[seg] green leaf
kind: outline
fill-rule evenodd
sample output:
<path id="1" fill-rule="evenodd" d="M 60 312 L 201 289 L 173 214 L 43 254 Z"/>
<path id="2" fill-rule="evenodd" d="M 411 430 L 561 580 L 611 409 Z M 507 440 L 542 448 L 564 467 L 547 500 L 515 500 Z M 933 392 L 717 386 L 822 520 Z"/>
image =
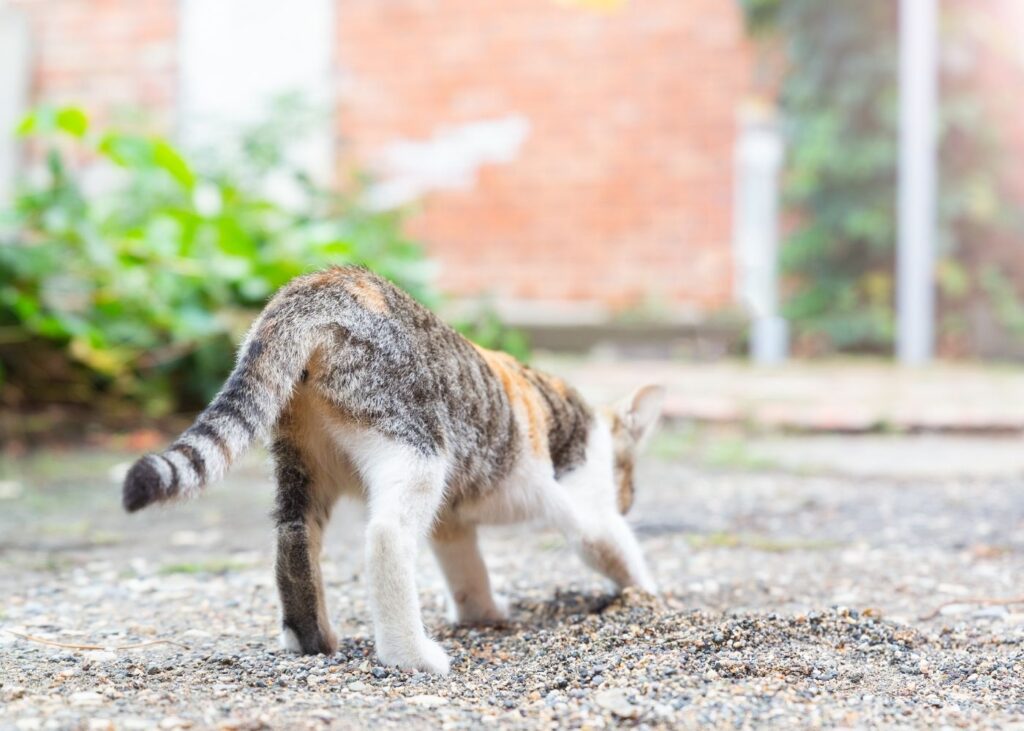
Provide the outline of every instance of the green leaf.
<path id="1" fill-rule="evenodd" d="M 34 134 L 49 134 L 64 133 L 80 139 L 84 137 L 88 130 L 89 122 L 87 114 L 79 107 L 69 106 L 56 108 L 44 106 L 36 109 L 25 115 L 16 127 L 16 134 L 20 136 L 28 136 Z"/>
<path id="2" fill-rule="evenodd" d="M 43 344 L 58 379 L 39 368 L 29 352 L 4 351 L 8 377 L 24 380 L 11 385 L 27 393 L 56 394 L 49 382 L 68 388 L 76 402 L 100 403 L 110 397 L 160 411 L 195 408 L 216 391 L 232 368 L 234 344 L 273 291 L 295 276 L 331 264 L 361 262 L 390 277 L 423 302 L 438 302 L 423 249 L 404 238 L 402 215 L 367 211 L 352 202 L 361 198 L 363 181 L 347 197 L 303 179 L 303 201 L 286 208 L 266 198 L 259 189 L 265 173 L 295 175 L 284 162 L 282 143 L 300 133 L 288 125 L 282 139 L 268 126 L 238 157 L 223 165 L 206 156 L 201 165 L 160 137 L 108 130 L 91 130 L 83 112 L 74 107 L 38 108 L 19 126 L 20 134 L 71 135 L 95 143 L 87 164 L 114 182 L 98 191 L 78 185 L 84 157 L 64 153 L 65 145 L 49 145 L 44 151 L 47 175 L 25 182 L 5 216 L 5 235 L 0 250 L 0 317 L 6 338 Z M 488 322 L 485 337 L 519 352 L 525 349 L 520 337 Z"/>
<path id="3" fill-rule="evenodd" d="M 23 117 L 15 128 L 15 132 L 17 136 L 26 137 L 38 131 L 40 110 L 36 110 L 27 114 Z"/>
<path id="4" fill-rule="evenodd" d="M 142 168 L 154 163 L 154 152 L 152 143 L 148 140 L 138 136 L 112 132 L 103 135 L 97 149 L 107 157 L 119 165 L 126 167 Z"/>
<path id="5" fill-rule="evenodd" d="M 77 138 L 82 138 L 88 130 L 89 124 L 88 118 L 84 111 L 76 107 L 65 107 L 57 110 L 55 121 L 58 129 Z"/>
<path id="6" fill-rule="evenodd" d="M 165 170 L 184 187 L 189 190 L 193 189 L 195 185 L 195 176 L 185 159 L 167 142 L 159 139 L 154 141 L 153 146 L 154 164 Z"/>

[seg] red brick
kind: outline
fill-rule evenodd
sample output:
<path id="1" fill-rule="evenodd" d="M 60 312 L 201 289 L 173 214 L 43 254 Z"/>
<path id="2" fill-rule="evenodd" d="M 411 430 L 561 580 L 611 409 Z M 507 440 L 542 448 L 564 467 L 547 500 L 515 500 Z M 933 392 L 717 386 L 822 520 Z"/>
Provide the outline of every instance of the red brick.
<path id="1" fill-rule="evenodd" d="M 171 129 L 176 92 L 178 13 L 179 3 L 175 0 L 11 0 L 11 4 L 22 9 L 28 17 L 33 37 L 35 101 L 42 103 L 80 103 L 101 123 L 119 109 L 144 108 L 148 118 L 165 130 Z"/>
<path id="2" fill-rule="evenodd" d="M 751 57 L 734 4 L 705 0 L 683 4 L 670 0 L 630 3 L 614 14 L 592 14 L 543 0 L 516 0 L 503 3 L 500 11 L 472 0 L 451 0 L 442 4 L 395 0 L 385 3 L 360 0 L 338 4 L 339 62 L 356 83 L 342 102 L 339 133 L 354 140 L 356 157 L 369 163 L 388 141 L 402 137 L 427 138 L 444 126 L 519 113 L 531 119 L 532 131 L 516 162 L 484 168 L 474 191 L 433 193 L 412 226 L 444 264 L 444 285 L 458 294 L 477 294 L 482 288 L 504 296 L 530 296 L 545 299 L 595 299 L 622 306 L 659 298 L 706 309 L 729 303 L 731 171 L 736 109 L 750 79 Z M 492 278 L 479 277 L 480 260 L 486 256 Z"/>

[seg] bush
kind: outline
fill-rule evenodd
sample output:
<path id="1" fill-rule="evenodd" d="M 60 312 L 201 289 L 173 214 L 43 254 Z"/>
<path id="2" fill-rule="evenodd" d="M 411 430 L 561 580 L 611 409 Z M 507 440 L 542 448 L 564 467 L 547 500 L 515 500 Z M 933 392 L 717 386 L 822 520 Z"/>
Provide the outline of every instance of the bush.
<path id="1" fill-rule="evenodd" d="M 202 168 L 161 137 L 112 131 L 93 131 L 86 115 L 77 108 L 41 109 L 28 117 L 19 130 L 45 163 L 40 179 L 22 186 L 0 221 L 0 394 L 4 406 L 27 407 L 50 403 L 79 404 L 108 409 L 127 403 L 155 415 L 202 405 L 215 391 L 232 365 L 234 344 L 271 292 L 294 276 L 332 264 L 359 263 L 389 278 L 430 306 L 437 301 L 423 249 L 403 235 L 401 214 L 368 210 L 360 204 L 360 185 L 343 195 L 327 191 L 289 168 L 276 148 L 272 126 L 263 126 L 241 137 L 240 156 L 230 164 Z M 261 193 L 258 183 L 271 172 L 286 175 L 300 194 L 295 206 L 280 205 Z"/>

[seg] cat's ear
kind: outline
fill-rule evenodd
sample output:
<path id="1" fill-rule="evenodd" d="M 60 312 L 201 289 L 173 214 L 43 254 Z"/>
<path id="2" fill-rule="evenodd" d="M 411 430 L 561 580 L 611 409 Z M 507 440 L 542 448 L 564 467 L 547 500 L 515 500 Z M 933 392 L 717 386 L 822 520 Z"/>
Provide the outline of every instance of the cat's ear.
<path id="1" fill-rule="evenodd" d="M 632 395 L 620 402 L 618 409 L 620 419 L 638 446 L 643 444 L 652 434 L 662 410 L 665 394 L 665 388 L 659 385 L 646 385 L 634 391 Z"/>

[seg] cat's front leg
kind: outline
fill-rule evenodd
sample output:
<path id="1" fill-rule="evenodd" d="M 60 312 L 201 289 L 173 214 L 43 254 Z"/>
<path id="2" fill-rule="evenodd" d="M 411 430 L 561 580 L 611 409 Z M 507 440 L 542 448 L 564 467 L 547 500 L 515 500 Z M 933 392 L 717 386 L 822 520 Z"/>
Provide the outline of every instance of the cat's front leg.
<path id="1" fill-rule="evenodd" d="M 374 620 L 376 652 L 383 663 L 405 669 L 447 674 L 450 662 L 442 646 L 427 636 L 423 625 L 415 578 L 415 565 L 418 540 L 428 533 L 443 498 L 445 467 L 439 459 L 429 459 L 402 448 L 396 448 L 392 454 L 368 454 L 363 460 L 368 490 L 370 518 L 366 529 L 366 560 L 370 602 Z"/>
<path id="2" fill-rule="evenodd" d="M 620 589 L 633 586 L 651 594 L 657 594 L 657 586 L 647 566 L 641 549 L 632 530 L 622 516 L 617 514 L 609 514 L 601 521 L 585 526 L 575 542 L 577 550 L 584 562 L 613 581 Z"/>
<path id="3" fill-rule="evenodd" d="M 459 524 L 453 521 L 446 521 L 435 527 L 431 537 L 431 546 L 447 582 L 452 622 L 468 625 L 497 626 L 507 623 L 507 602 L 493 594 L 486 566 L 481 555 L 475 526 Z"/>
<path id="4" fill-rule="evenodd" d="M 651 594 L 657 594 L 657 587 L 645 561 L 641 548 L 631 528 L 622 515 L 617 512 L 611 500 L 584 499 L 583 495 L 565 490 L 555 482 L 548 491 L 549 501 L 549 512 L 555 524 L 576 550 L 585 563 L 614 582 L 618 588 L 635 587 Z"/>

